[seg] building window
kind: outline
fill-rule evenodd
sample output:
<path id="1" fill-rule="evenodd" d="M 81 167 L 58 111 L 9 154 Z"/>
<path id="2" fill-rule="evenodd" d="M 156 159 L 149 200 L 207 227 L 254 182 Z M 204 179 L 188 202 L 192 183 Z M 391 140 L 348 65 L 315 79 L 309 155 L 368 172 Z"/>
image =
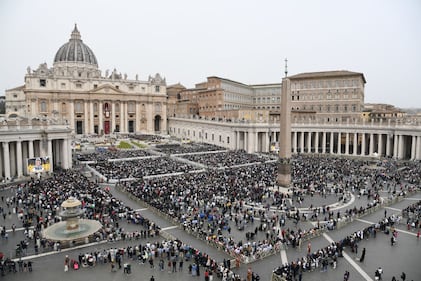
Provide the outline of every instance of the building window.
<path id="1" fill-rule="evenodd" d="M 13 97 L 16 98 L 17 98 L 17 94 L 13 94 Z"/>
<path id="2" fill-rule="evenodd" d="M 80 83 L 76 83 L 76 88 L 82 88 L 82 84 Z"/>
<path id="3" fill-rule="evenodd" d="M 46 87 L 46 79 L 41 79 L 39 80 L 40 84 L 40 87 Z"/>
<path id="4" fill-rule="evenodd" d="M 43 100 L 42 102 L 41 100 L 40 108 L 40 112 L 44 113 L 47 112 L 47 102 Z"/>
<path id="5" fill-rule="evenodd" d="M 67 108 L 66 103 L 62 103 L 61 109 L 62 113 L 67 113 Z"/>
<path id="6" fill-rule="evenodd" d="M 114 87 L 117 89 L 119 89 L 119 86 L 117 85 Z"/>
<path id="7" fill-rule="evenodd" d="M 94 86 L 94 90 L 95 89 L 99 86 L 96 84 L 92 85 Z"/>
<path id="8" fill-rule="evenodd" d="M 230 142 L 230 138 L 228 136 L 227 138 L 227 144 L 231 143 Z"/>
<path id="9" fill-rule="evenodd" d="M 156 86 L 155 87 L 155 92 L 160 92 L 160 86 L 158 85 Z"/>
<path id="10" fill-rule="evenodd" d="M 83 111 L 83 103 L 81 101 L 77 101 L 75 104 L 75 112 L 78 113 L 82 113 Z"/>
<path id="11" fill-rule="evenodd" d="M 128 105 L 128 112 L 130 113 L 134 113 L 135 111 L 135 103 L 133 102 L 129 102 Z"/>
<path id="12" fill-rule="evenodd" d="M 65 83 L 61 83 L 61 87 L 63 90 L 66 86 L 66 84 Z"/>

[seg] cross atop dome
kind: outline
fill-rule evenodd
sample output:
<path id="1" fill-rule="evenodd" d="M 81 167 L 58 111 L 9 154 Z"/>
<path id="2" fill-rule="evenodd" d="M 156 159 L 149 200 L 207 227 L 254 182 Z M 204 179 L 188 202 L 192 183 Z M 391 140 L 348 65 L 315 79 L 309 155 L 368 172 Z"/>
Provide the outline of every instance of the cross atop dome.
<path id="1" fill-rule="evenodd" d="M 71 39 L 81 40 L 81 36 L 80 33 L 77 28 L 77 24 L 75 22 L 75 26 L 74 29 L 71 34 Z"/>

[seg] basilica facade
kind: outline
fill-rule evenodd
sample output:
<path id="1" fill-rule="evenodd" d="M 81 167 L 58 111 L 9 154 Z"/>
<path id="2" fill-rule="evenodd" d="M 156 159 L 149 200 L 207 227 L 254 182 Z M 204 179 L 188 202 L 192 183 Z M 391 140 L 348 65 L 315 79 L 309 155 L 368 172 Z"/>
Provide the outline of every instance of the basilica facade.
<path id="1" fill-rule="evenodd" d="M 24 85 L 6 91 L 6 116 L 11 117 L 25 117 L 30 119 L 43 120 L 49 119 L 60 121 L 69 125 L 74 135 L 107 135 L 117 133 L 165 133 L 167 129 L 166 106 L 167 102 L 166 81 L 160 74 L 156 74 L 143 81 L 139 79 L 138 75 L 133 79 L 129 79 L 126 74 L 119 73 L 115 70 L 102 73 L 98 66 L 97 58 L 91 49 L 82 40 L 76 24 L 69 41 L 59 48 L 54 58 L 53 67 L 48 67 L 46 63 L 40 64 L 38 68 L 33 70 L 28 66 Z"/>

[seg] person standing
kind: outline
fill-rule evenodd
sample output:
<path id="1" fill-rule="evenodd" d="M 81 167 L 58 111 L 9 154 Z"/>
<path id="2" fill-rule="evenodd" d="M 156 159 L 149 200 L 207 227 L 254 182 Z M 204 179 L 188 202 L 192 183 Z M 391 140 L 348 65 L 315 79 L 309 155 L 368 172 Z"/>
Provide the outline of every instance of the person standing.
<path id="1" fill-rule="evenodd" d="M 366 248 L 363 248 L 362 254 L 359 261 L 362 262 L 364 261 L 366 252 Z"/>
<path id="2" fill-rule="evenodd" d="M 150 281 L 155 281 L 155 280 L 154 276 L 151 276 Z"/>
<path id="3" fill-rule="evenodd" d="M 350 275 L 349 271 L 345 271 L 344 276 L 344 281 L 348 281 L 350 276 Z"/>
<path id="4" fill-rule="evenodd" d="M 403 272 L 402 271 L 401 277 L 402 281 L 405 281 L 406 279 L 406 274 Z"/>

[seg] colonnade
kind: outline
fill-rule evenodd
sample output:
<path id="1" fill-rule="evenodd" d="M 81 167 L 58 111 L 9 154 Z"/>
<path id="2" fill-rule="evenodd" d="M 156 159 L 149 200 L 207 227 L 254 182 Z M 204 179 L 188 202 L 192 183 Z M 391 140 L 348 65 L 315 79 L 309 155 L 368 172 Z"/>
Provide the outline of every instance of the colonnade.
<path id="1" fill-rule="evenodd" d="M 331 154 L 349 156 L 372 157 L 380 156 L 400 159 L 421 160 L 421 126 L 411 125 L 371 124 L 326 124 L 320 123 L 308 124 L 292 123 L 291 128 L 291 153 L 305 153 Z M 169 134 L 178 137 L 188 138 L 192 140 L 221 146 L 230 149 L 243 149 L 250 153 L 259 152 L 268 152 L 276 150 L 279 140 L 282 136 L 278 124 L 233 122 L 206 120 L 174 117 L 169 119 Z M 197 137 L 202 135 L 206 137 Z"/>
<path id="2" fill-rule="evenodd" d="M 1 141 L 0 158 L 0 177 L 7 181 L 13 178 L 18 178 L 31 173 L 28 170 L 28 159 L 40 157 L 49 157 L 50 171 L 52 172 L 55 166 L 65 169 L 72 167 L 72 160 L 70 140 L 68 139 L 28 139 L 30 140 Z"/>

